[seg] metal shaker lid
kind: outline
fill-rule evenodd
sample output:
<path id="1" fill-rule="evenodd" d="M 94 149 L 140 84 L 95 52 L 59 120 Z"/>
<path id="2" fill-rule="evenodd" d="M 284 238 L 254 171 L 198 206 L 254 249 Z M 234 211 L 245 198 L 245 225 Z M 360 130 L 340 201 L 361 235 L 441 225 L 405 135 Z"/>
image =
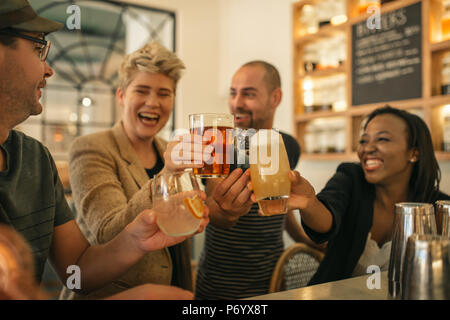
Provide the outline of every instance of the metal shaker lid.
<path id="1" fill-rule="evenodd" d="M 399 203 L 395 204 L 395 212 L 398 214 L 409 214 L 413 215 L 417 214 L 428 215 L 433 215 L 434 213 L 434 209 L 433 205 L 428 203 L 410 202 L 401 202 L 403 203 Z"/>
<path id="2" fill-rule="evenodd" d="M 447 210 L 450 210 L 450 200 L 440 200 L 436 201 L 436 206 L 440 208 L 443 208 Z"/>

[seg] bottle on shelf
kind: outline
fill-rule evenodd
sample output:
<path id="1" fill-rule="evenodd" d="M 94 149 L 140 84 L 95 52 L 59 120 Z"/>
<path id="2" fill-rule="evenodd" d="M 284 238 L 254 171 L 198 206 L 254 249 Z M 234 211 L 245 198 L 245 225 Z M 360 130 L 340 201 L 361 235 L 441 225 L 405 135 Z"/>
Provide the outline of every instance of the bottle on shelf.
<path id="1" fill-rule="evenodd" d="M 446 95 L 450 94 L 450 52 L 446 52 L 443 57 L 442 61 L 441 80 L 441 93 L 442 95 Z"/>
<path id="2" fill-rule="evenodd" d="M 442 4 L 443 6 L 443 12 L 441 22 L 441 26 L 442 40 L 449 40 L 450 38 L 450 0 L 444 0 Z"/>
<path id="3" fill-rule="evenodd" d="M 303 62 L 304 71 L 308 73 L 316 70 L 318 64 L 319 58 L 316 48 L 316 44 L 310 44 L 304 48 L 303 60 L 304 64 Z"/>

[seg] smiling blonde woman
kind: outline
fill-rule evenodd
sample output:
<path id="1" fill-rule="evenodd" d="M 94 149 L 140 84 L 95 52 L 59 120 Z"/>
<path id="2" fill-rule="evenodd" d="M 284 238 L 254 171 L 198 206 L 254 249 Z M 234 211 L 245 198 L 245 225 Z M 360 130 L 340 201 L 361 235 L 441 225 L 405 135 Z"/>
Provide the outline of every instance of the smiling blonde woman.
<path id="1" fill-rule="evenodd" d="M 157 43 L 153 42 L 125 57 L 119 71 L 120 84 L 116 92 L 116 98 L 123 111 L 123 118 L 112 129 L 78 138 L 73 144 L 70 150 L 70 180 L 78 216 L 77 221 L 89 242 L 101 244 L 107 242 L 123 229 L 141 211 L 152 207 L 150 179 L 163 170 L 171 170 L 184 169 L 187 165 L 178 168 L 171 161 L 167 142 L 156 136 L 167 122 L 173 109 L 177 84 L 185 67 L 183 63 L 176 55 Z M 146 254 L 140 261 L 123 276 L 105 287 L 87 296 L 75 295 L 65 288 L 61 298 L 87 298 L 92 299 L 103 298 L 142 284 L 150 283 L 175 286 L 192 291 L 192 279 L 190 261 L 190 241 L 185 241 L 178 245 Z"/>

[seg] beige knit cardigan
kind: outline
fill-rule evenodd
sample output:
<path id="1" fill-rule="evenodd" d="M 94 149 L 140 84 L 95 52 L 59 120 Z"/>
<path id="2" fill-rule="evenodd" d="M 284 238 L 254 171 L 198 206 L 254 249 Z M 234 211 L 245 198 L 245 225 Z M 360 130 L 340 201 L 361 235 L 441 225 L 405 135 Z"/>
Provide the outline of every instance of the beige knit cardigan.
<path id="1" fill-rule="evenodd" d="M 151 190 L 149 178 L 137 155 L 124 131 L 122 122 L 118 122 L 112 129 L 80 137 L 75 140 L 70 149 L 69 155 L 70 161 L 70 181 L 77 214 L 76 220 L 85 236 L 91 244 L 102 244 L 112 239 L 119 233 L 143 210 L 152 208 Z M 65 287 L 61 294 L 60 299 L 97 299 L 106 297 L 139 285 L 149 283 L 171 285 L 172 272 L 176 273 L 182 288 L 192 291 L 192 278 L 190 260 L 191 247 L 189 239 L 174 247 L 175 255 L 178 262 L 176 268 L 173 263 L 168 248 L 148 253 L 123 276 L 104 287 L 93 292 L 86 296 L 75 294 Z M 154 142 L 157 149 L 162 158 L 167 142 L 155 136 Z"/>

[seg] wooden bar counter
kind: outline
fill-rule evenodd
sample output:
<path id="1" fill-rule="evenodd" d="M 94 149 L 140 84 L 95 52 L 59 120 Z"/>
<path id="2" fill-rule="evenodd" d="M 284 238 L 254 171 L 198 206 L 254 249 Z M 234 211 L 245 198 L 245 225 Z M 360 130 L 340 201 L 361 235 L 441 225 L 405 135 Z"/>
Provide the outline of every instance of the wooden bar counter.
<path id="1" fill-rule="evenodd" d="M 367 283 L 368 278 L 374 276 L 370 274 L 338 281 L 332 282 L 296 289 L 263 295 L 250 298 L 247 300 L 388 300 L 388 286 L 387 271 L 380 273 L 380 288 L 369 289 Z M 370 285 L 375 282 L 369 281 Z"/>

